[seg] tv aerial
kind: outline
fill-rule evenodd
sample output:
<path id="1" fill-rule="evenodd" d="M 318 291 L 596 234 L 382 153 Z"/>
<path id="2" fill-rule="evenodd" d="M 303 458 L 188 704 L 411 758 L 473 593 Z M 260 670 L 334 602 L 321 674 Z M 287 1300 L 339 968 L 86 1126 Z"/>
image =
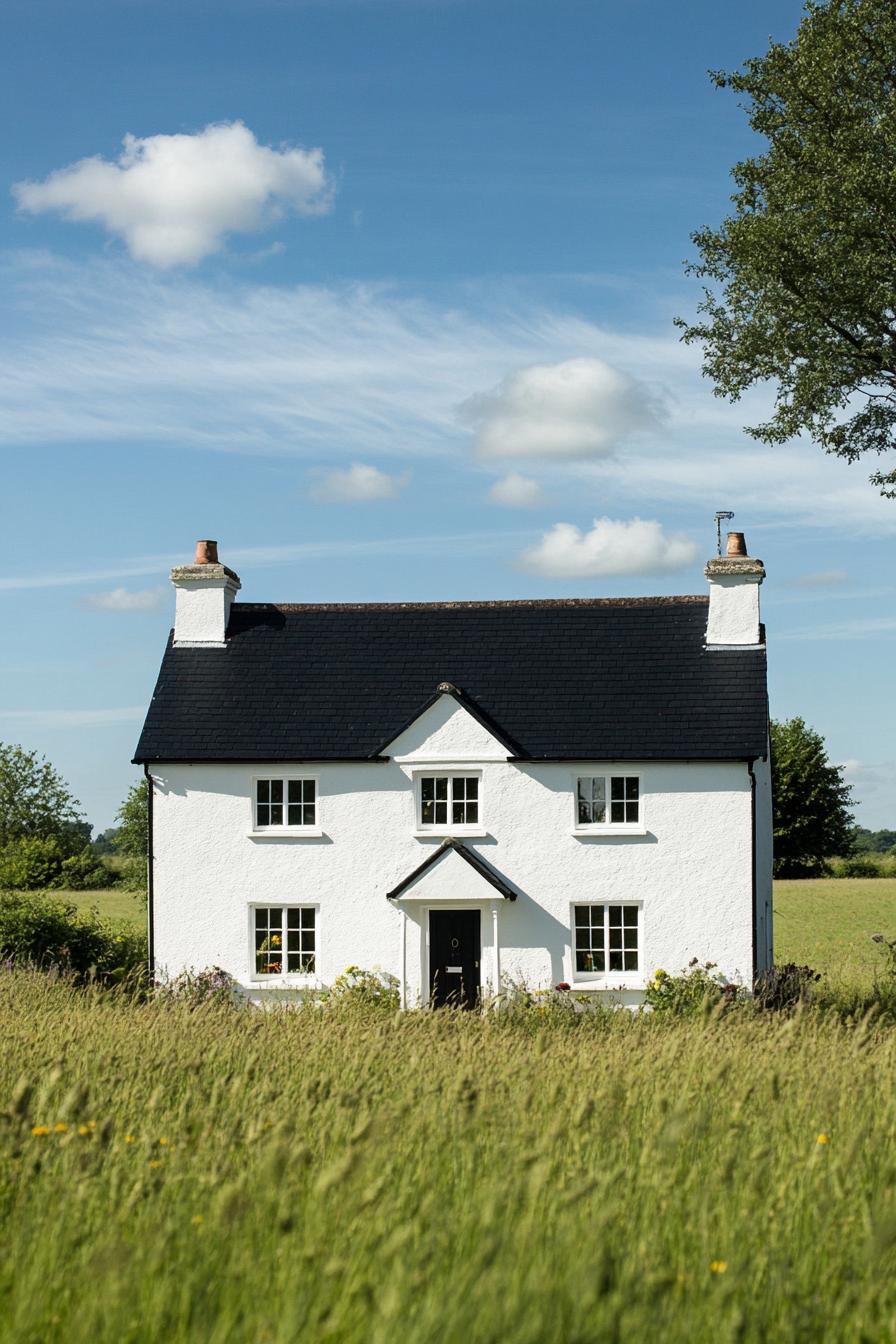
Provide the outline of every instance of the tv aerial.
<path id="1" fill-rule="evenodd" d="M 734 517 L 733 511 L 717 511 L 714 516 L 716 525 L 717 537 L 717 555 L 722 556 L 722 520 L 729 521 Z"/>

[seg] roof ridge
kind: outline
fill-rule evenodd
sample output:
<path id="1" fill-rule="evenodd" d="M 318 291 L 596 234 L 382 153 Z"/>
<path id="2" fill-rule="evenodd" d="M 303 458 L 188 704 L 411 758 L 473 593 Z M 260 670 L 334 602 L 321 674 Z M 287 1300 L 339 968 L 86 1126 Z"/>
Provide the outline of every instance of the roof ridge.
<path id="1" fill-rule="evenodd" d="M 381 610 L 386 611 L 425 610 L 463 610 L 517 608 L 539 608 L 614 607 L 689 604 L 708 605 L 708 595 L 686 594 L 687 595 L 601 598 L 457 600 L 424 602 L 333 602 L 311 603 L 249 602 L 233 602 L 233 608 L 240 610 L 275 610 L 283 612 Z"/>

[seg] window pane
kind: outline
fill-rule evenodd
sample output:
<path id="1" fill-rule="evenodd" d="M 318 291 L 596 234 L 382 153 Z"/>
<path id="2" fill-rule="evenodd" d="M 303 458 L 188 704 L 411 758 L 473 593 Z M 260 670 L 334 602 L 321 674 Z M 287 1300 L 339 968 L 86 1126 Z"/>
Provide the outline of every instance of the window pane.
<path id="1" fill-rule="evenodd" d="M 465 780 L 466 786 L 466 796 L 468 800 L 476 800 L 478 797 L 478 785 L 479 781 L 477 777 L 470 777 Z"/>
<path id="2" fill-rule="evenodd" d="M 624 777 L 611 777 L 611 801 L 623 800 L 625 795 L 624 789 L 625 783 Z"/>
<path id="3" fill-rule="evenodd" d="M 623 955 L 621 951 L 615 951 L 611 949 L 610 953 L 609 962 L 610 971 L 623 971 Z"/>
<path id="4" fill-rule="evenodd" d="M 256 823 L 258 827 L 270 825 L 270 810 L 268 806 L 260 804 L 257 809 L 257 814 Z"/>
<path id="5" fill-rule="evenodd" d="M 289 930 L 296 930 L 300 928 L 301 924 L 301 917 L 303 912 L 300 908 L 295 907 L 288 909 L 287 916 L 287 926 Z"/>
<path id="6" fill-rule="evenodd" d="M 467 815 L 466 819 L 468 824 L 478 824 L 478 802 L 475 801 L 467 804 Z"/>
<path id="7" fill-rule="evenodd" d="M 271 799 L 272 803 L 283 803 L 283 779 L 270 780 Z"/>
<path id="8" fill-rule="evenodd" d="M 435 777 L 435 797 L 439 800 L 447 800 L 448 794 L 448 777 Z"/>
<path id="9" fill-rule="evenodd" d="M 576 927 L 582 927 L 587 928 L 590 924 L 590 913 L 591 907 L 583 906 L 574 906 L 574 914 Z"/>
<path id="10" fill-rule="evenodd" d="M 423 800 L 421 810 L 421 820 L 424 825 L 434 824 L 435 819 L 435 804 L 430 800 Z"/>
<path id="11" fill-rule="evenodd" d="M 639 781 L 637 777 L 627 777 L 625 787 L 625 796 L 628 801 L 637 801 L 639 797 Z"/>
<path id="12" fill-rule="evenodd" d="M 435 805 L 435 820 L 436 824 L 444 825 L 447 824 L 447 801 L 436 801 Z"/>
<path id="13" fill-rule="evenodd" d="M 455 801 L 452 805 L 452 820 L 453 824 L 464 824 L 466 819 L 465 814 L 465 804 L 461 801 Z"/>
<path id="14" fill-rule="evenodd" d="M 314 804 L 305 804 L 302 809 L 302 820 L 304 825 L 311 826 L 315 824 L 315 808 Z"/>
<path id="15" fill-rule="evenodd" d="M 624 953 L 624 969 L 628 971 L 638 971 L 638 960 L 637 951 L 626 950 Z"/>
<path id="16" fill-rule="evenodd" d="M 421 781 L 421 798 L 424 802 L 431 801 L 434 797 L 434 790 L 435 780 L 431 777 L 424 777 Z"/>
<path id="17" fill-rule="evenodd" d="M 301 926 L 306 929 L 310 929 L 313 931 L 315 924 L 315 910 L 312 908 L 305 908 L 300 911 L 301 917 Z"/>
<path id="18" fill-rule="evenodd" d="M 287 819 L 288 825 L 293 826 L 301 824 L 302 820 L 302 809 L 300 805 L 290 803 L 287 810 Z"/>
<path id="19" fill-rule="evenodd" d="M 270 824 L 273 826 L 281 826 L 283 823 L 283 808 L 282 804 L 271 804 L 270 809 Z"/>
<path id="20" fill-rule="evenodd" d="M 257 801 L 260 803 L 269 801 L 269 780 L 259 780 L 257 783 Z"/>
<path id="21" fill-rule="evenodd" d="M 611 815 L 610 817 L 611 823 L 621 823 L 625 821 L 625 803 L 622 801 L 611 801 Z"/>

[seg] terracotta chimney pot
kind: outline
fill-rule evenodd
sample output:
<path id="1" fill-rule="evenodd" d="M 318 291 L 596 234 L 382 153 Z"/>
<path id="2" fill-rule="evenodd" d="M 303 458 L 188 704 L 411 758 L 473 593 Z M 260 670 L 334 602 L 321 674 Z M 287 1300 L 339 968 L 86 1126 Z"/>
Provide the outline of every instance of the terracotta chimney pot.
<path id="1" fill-rule="evenodd" d="M 195 565 L 215 564 L 219 564 L 218 555 L 218 544 L 216 540 L 198 540 L 196 544 L 195 561 Z M 730 544 L 730 533 L 729 535 L 729 546 Z"/>
<path id="2" fill-rule="evenodd" d="M 740 532 L 729 532 L 727 535 L 727 555 L 730 557 L 746 557 L 748 554 L 744 534 Z"/>

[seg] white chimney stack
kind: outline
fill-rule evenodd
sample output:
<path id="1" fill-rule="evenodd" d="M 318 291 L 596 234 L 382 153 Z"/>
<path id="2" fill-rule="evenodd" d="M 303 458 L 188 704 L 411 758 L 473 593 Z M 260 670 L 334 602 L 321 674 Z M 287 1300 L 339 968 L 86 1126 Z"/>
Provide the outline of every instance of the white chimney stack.
<path id="1" fill-rule="evenodd" d="M 766 575 L 762 561 L 748 556 L 743 532 L 729 532 L 727 536 L 727 555 L 709 560 L 704 571 L 710 585 L 709 608 L 706 642 L 708 647 L 732 647 L 758 645 L 761 638 L 759 588 Z"/>
<path id="2" fill-rule="evenodd" d="M 217 541 L 200 539 L 196 545 L 194 564 L 174 567 L 170 575 L 176 594 L 174 644 L 192 647 L 220 647 L 224 645 L 231 604 L 241 586 L 238 575 L 218 561 Z"/>

